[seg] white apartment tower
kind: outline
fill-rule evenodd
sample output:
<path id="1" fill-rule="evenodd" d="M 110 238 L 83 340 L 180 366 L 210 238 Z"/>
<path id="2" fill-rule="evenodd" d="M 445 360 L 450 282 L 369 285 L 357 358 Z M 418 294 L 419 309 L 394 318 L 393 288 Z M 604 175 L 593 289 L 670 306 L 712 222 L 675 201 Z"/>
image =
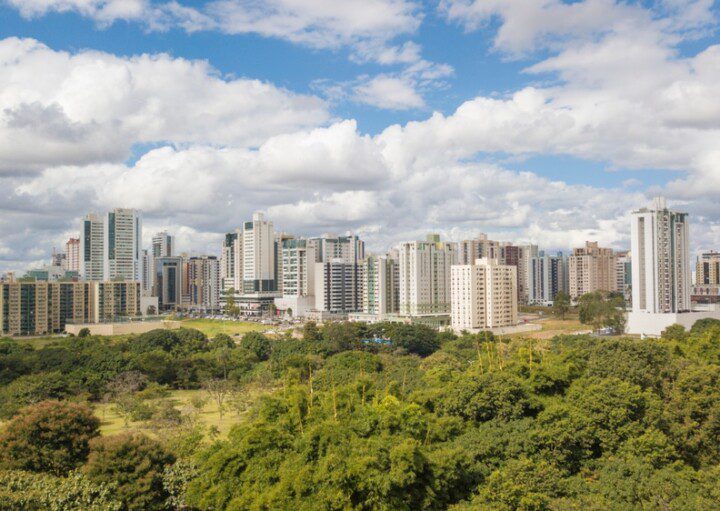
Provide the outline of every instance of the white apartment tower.
<path id="1" fill-rule="evenodd" d="M 632 212 L 631 226 L 632 288 L 633 312 L 660 313 L 673 313 L 689 311 L 691 307 L 690 297 L 691 291 L 691 267 L 689 251 L 689 230 L 687 213 L 676 212 L 668 209 L 664 198 L 656 198 L 652 206 Z"/>
<path id="2" fill-rule="evenodd" d="M 103 250 L 104 258 L 104 272 L 106 280 L 116 280 L 120 279 L 138 281 L 142 282 L 142 263 L 141 259 L 142 233 L 142 224 L 140 212 L 134 209 L 118 208 L 108 212 L 104 219 L 105 240 Z"/>
<path id="3" fill-rule="evenodd" d="M 102 216 L 95 214 L 88 214 L 83 218 L 80 239 L 80 261 L 79 268 L 81 278 L 92 281 L 105 281 L 104 266 L 105 226 Z"/>
<path id="4" fill-rule="evenodd" d="M 275 235 L 272 221 L 265 220 L 263 213 L 255 212 L 251 221 L 244 222 L 242 233 L 242 293 L 247 295 L 258 294 L 271 294 L 277 291 L 276 275 L 277 271 L 276 262 L 276 250 Z"/>
<path id="5" fill-rule="evenodd" d="M 456 260 L 456 244 L 441 242 L 438 235 L 429 235 L 426 241 L 416 241 L 403 243 L 399 247 L 399 304 L 400 314 L 414 316 L 432 314 L 450 314 L 450 269 Z"/>
<path id="6" fill-rule="evenodd" d="M 399 278 L 400 274 L 398 261 L 387 256 L 369 256 L 362 262 L 363 270 L 362 274 L 363 280 L 363 305 L 362 309 L 364 313 L 380 316 L 387 314 L 396 314 L 399 310 L 399 291 L 400 287 Z"/>
<path id="7" fill-rule="evenodd" d="M 454 265 L 451 270 L 451 326 L 455 332 L 466 330 L 471 332 L 512 326 L 518 324 L 517 277 L 517 266 L 499 264 L 497 260 L 483 258 L 470 265 Z"/>
<path id="8" fill-rule="evenodd" d="M 142 284 L 141 289 L 143 296 L 151 296 L 153 288 L 154 268 L 154 259 L 148 249 L 143 249 L 141 252 Z"/>
<path id="9" fill-rule="evenodd" d="M 282 243 L 282 292 L 283 296 L 313 296 L 314 292 L 315 280 L 314 276 L 316 260 L 315 247 L 308 240 L 300 239 L 285 239 Z"/>
<path id="10" fill-rule="evenodd" d="M 73 272 L 80 272 L 80 257 L 81 251 L 80 247 L 81 243 L 79 238 L 71 238 L 66 242 L 65 249 L 65 262 L 67 270 Z"/>
<path id="11" fill-rule="evenodd" d="M 336 258 L 329 261 L 315 263 L 315 310 L 336 313 L 358 312 L 362 310 L 362 266 L 356 263 L 349 263 L 340 258 Z"/>
<path id="12" fill-rule="evenodd" d="M 227 293 L 231 288 L 239 293 L 242 289 L 242 244 L 243 238 L 241 229 L 237 229 L 233 232 L 226 234 L 222 245 L 220 261 L 220 279 L 222 291 Z"/>

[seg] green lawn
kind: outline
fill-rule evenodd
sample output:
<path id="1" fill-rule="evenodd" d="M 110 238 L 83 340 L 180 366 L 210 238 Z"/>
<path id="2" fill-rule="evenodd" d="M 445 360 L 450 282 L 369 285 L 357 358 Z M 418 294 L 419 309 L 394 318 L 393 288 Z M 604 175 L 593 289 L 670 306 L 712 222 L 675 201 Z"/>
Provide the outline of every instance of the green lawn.
<path id="1" fill-rule="evenodd" d="M 199 396 L 206 399 L 205 405 L 199 413 L 199 421 L 205 425 L 217 427 L 221 436 L 226 436 L 232 426 L 245 420 L 247 412 L 239 413 L 228 404 L 224 407 L 225 411 L 221 420 L 217 404 L 211 400 L 205 390 L 175 390 L 165 399 L 173 400 L 177 409 L 184 413 L 189 413 L 194 410 L 190 403 L 193 396 Z M 116 413 L 112 403 L 103 403 L 95 406 L 95 414 L 101 421 L 101 435 L 111 435 L 131 431 L 144 433 L 155 437 L 155 432 L 148 428 L 144 422 L 132 422 L 126 427 L 123 418 Z M 251 402 L 264 392 L 256 390 L 246 392 L 244 400 Z"/>
<path id="2" fill-rule="evenodd" d="M 252 331 L 265 331 L 269 329 L 269 326 L 253 322 L 241 322 L 220 320 L 204 319 L 190 319 L 182 321 L 182 326 L 186 328 L 193 328 L 201 331 L 211 338 L 220 333 L 226 334 L 231 336 L 240 335 Z"/>

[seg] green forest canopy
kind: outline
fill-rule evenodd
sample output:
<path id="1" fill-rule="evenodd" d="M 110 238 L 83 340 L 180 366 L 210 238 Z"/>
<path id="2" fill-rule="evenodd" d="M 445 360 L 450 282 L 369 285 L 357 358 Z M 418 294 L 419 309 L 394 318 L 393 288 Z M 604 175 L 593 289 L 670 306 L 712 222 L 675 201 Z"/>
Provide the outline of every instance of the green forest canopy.
<path id="1" fill-rule="evenodd" d="M 120 341 L 96 337 L 66 339 L 36 350 L 10 340 L 0 341 L 0 416 L 7 421 L 0 434 L 0 442 L 31 443 L 17 422 L 59 413 L 68 421 L 84 421 L 54 434 L 53 450 L 32 449 L 34 460 L 22 460 L 24 449 L 0 457 L 0 507 L 21 501 L 35 503 L 27 509 L 50 509 L 62 497 L 61 509 L 163 509 L 238 510 L 584 510 L 720 510 L 720 321 L 703 321 L 688 332 L 672 326 L 660 340 L 560 336 L 548 341 L 495 338 L 491 335 L 453 335 L 411 325 L 337 323 L 321 328 L 306 326 L 303 339 L 270 339 L 258 333 L 247 334 L 238 345 L 222 334 L 211 340 L 194 330 L 157 331 Z M 139 398 L 152 387 L 201 388 L 207 380 L 227 382 L 238 395 L 249 386 L 264 386 L 268 391 L 249 406 L 250 414 L 221 439 L 176 417 L 163 423 L 163 434 L 154 439 L 130 434 L 118 437 L 97 437 L 86 414 L 41 403 L 48 400 L 93 404 L 120 388 Z M 82 448 L 63 454 L 63 433 L 82 432 Z M 37 462 L 38 457 L 67 461 L 59 474 L 55 464 Z"/>

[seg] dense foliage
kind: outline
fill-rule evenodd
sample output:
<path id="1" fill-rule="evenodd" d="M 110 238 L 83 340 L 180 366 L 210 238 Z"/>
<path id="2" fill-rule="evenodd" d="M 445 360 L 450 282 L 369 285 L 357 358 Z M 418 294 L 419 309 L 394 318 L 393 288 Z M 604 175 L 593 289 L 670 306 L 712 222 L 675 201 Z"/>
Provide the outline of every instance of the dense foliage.
<path id="1" fill-rule="evenodd" d="M 46 401 L 34 406 L 21 410 L 5 427 L 0 434 L 0 464 L 9 468 L 37 472 L 45 472 L 57 475 L 63 475 L 83 464 L 89 455 L 89 441 L 98 435 L 99 421 L 88 407 L 80 404 L 51 401 Z"/>
<path id="2" fill-rule="evenodd" d="M 78 489 L 72 494 L 127 509 L 267 510 L 438 510 L 561 511 L 720 510 L 720 322 L 702 321 L 689 332 L 675 325 L 659 340 L 562 336 L 549 340 L 496 338 L 489 334 L 455 336 L 415 325 L 306 324 L 299 338 L 269 339 L 257 333 L 237 341 L 222 335 L 210 341 L 197 331 L 159 331 L 120 341 L 97 338 L 68 339 L 35 351 L 12 341 L 0 342 L 0 411 L 7 417 L 25 417 L 42 399 L 114 399 L 130 395 L 129 413 L 141 413 L 144 396 L 161 394 L 164 387 L 208 389 L 208 393 L 243 411 L 227 438 L 186 426 L 172 406 L 149 412 L 147 422 L 157 425 L 157 440 L 132 434 L 91 440 L 88 461 L 66 477 L 18 472 L 11 464 L 0 465 L 0 481 L 17 481 L 0 494 L 0 502 L 33 492 L 32 478 L 38 478 L 37 503 L 67 484 Z M 607 317 L 614 315 L 606 297 L 586 304 Z M 259 398 L 247 401 L 251 389 L 264 388 Z"/>

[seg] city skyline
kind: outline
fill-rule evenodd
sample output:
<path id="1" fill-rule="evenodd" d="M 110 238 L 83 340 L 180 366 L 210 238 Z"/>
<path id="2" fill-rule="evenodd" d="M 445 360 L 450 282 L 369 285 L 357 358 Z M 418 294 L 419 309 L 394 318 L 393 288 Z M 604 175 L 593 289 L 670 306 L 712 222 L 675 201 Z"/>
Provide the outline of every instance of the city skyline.
<path id="1" fill-rule="evenodd" d="M 142 209 L 147 232 L 173 231 L 179 245 L 194 253 L 206 253 L 254 211 L 262 210 L 286 231 L 312 234 L 353 232 L 363 237 L 371 251 L 382 250 L 395 240 L 420 239 L 428 232 L 439 232 L 445 239 L 462 240 L 484 231 L 493 239 L 540 244 L 549 250 L 566 250 L 592 240 L 616 250 L 630 247 L 629 211 L 658 194 L 692 216 L 691 251 L 696 254 L 720 246 L 720 213 L 713 200 L 718 190 L 720 103 L 715 91 L 719 60 L 717 4 L 705 1 L 641 2 L 587 1 L 503 2 L 382 0 L 335 2 L 227 1 L 219 11 L 216 2 L 3 0 L 0 4 L 0 211 L 0 267 L 17 270 L 44 261 L 76 231 L 75 219 L 90 211 L 107 211 L 117 207 Z"/>

